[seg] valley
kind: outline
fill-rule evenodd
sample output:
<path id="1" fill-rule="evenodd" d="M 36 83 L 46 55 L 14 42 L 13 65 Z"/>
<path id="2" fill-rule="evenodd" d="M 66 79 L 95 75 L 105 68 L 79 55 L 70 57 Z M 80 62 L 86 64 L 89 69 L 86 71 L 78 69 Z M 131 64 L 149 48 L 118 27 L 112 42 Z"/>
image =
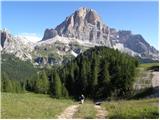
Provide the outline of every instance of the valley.
<path id="1" fill-rule="evenodd" d="M 36 119 L 43 118 L 48 119 L 65 118 L 72 119 L 70 118 L 77 119 L 96 119 L 103 118 L 123 118 L 121 119 L 127 118 L 150 119 L 154 118 L 154 119 L 158 118 L 159 114 L 158 109 L 158 98 L 150 99 L 129 100 L 111 101 L 103 101 L 101 105 L 100 106 L 104 109 L 106 110 L 102 118 L 102 114 L 98 115 L 97 114 L 97 110 L 94 106 L 96 104 L 89 100 L 86 100 L 84 104 L 82 105 L 77 102 L 73 100 L 67 99 L 59 99 L 51 98 L 47 95 L 30 93 L 16 94 L 18 93 L 1 93 L 2 97 L 1 104 L 2 104 L 1 109 L 1 118 L 4 119 L 11 119 L 9 118 L 16 119 L 22 118 L 27 119 Z M 68 107 L 73 105 L 77 105 L 79 106 L 74 109 L 76 110 L 69 113 L 67 111 L 66 115 L 62 117 L 63 116 L 60 117 L 61 114 L 64 114 L 64 110 L 68 108 Z M 64 117 L 68 115 L 67 114 L 71 114 L 67 116 L 69 117 Z M 73 115 L 71 115 L 72 113 L 73 112 Z"/>
<path id="2" fill-rule="evenodd" d="M 103 19 L 97 11 L 93 9 L 85 7 L 80 7 L 79 9 L 75 10 L 69 15 L 64 19 L 60 23 L 48 28 L 49 24 L 45 25 L 43 36 L 39 41 L 35 41 L 32 37 L 26 37 L 22 35 L 16 35 L 5 28 L 0 30 L 1 36 L 1 43 L 0 47 L 1 53 L 1 118 L 4 119 L 118 119 L 159 119 L 159 51 L 151 45 L 149 43 L 147 39 L 139 33 L 135 33 L 131 30 L 123 30 L 112 27 L 108 24 Z M 80 100 L 84 100 L 84 104 L 80 104 Z M 55 22 L 57 16 L 54 16 Z"/>
<path id="3" fill-rule="evenodd" d="M 70 97 L 71 98 L 62 98 L 58 99 L 49 95 L 33 93 L 34 92 L 29 92 L 25 91 L 22 93 L 14 93 L 2 92 L 1 95 L 2 96 L 1 103 L 1 118 L 16 118 L 14 119 L 22 118 L 26 118 L 26 119 L 30 118 L 34 119 L 35 118 L 58 118 L 56 119 L 64 118 L 85 119 L 114 118 L 142 118 L 140 119 L 147 118 L 158 118 L 159 114 L 158 109 L 159 99 L 158 101 L 159 93 L 159 89 L 155 91 L 150 88 L 152 86 L 151 84 L 154 76 L 151 77 L 151 76 L 146 79 L 145 80 L 149 80 L 149 82 L 145 82 L 144 79 L 141 79 L 146 77 L 146 70 L 154 70 L 156 69 L 158 64 L 156 63 L 152 63 L 148 64 L 140 64 L 138 68 L 136 69 L 141 69 L 141 71 L 136 78 L 140 78 L 135 83 L 136 86 L 137 84 L 143 87 L 139 88 L 139 92 L 134 95 L 133 98 L 116 100 L 115 99 L 105 100 L 101 101 L 101 105 L 96 105 L 95 102 L 90 99 L 86 99 L 83 105 L 78 103 L 80 102 L 76 100 Z M 158 94 L 158 96 L 154 96 L 154 94 Z M 102 109 L 101 112 L 99 112 L 99 109 Z M 155 87 L 159 84 L 155 84 L 157 85 L 152 87 Z M 69 109 L 70 113 L 67 113 Z M 76 106 L 74 107 L 72 109 L 72 106 Z M 144 88 L 146 89 L 141 89 Z"/>

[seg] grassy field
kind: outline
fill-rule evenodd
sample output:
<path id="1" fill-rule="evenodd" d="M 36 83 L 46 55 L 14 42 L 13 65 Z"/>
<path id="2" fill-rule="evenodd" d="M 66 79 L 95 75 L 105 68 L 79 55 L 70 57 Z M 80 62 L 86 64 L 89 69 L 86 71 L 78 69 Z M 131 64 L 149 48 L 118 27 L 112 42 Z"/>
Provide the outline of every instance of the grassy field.
<path id="1" fill-rule="evenodd" d="M 131 118 L 134 119 L 141 119 L 145 118 L 152 119 L 150 118 L 155 119 L 159 118 L 159 113 L 158 102 L 158 98 L 156 99 L 150 99 L 138 100 L 134 100 L 124 101 L 126 100 L 118 101 L 106 102 L 101 105 L 107 110 L 109 114 L 108 113 L 108 118 L 112 118 L 127 119 Z"/>
<path id="2" fill-rule="evenodd" d="M 75 113 L 74 118 L 90 119 L 94 119 L 96 116 L 96 110 L 95 110 L 93 102 L 89 101 L 85 101 L 84 104 L 80 105 L 80 107 L 79 107 L 77 112 Z"/>
<path id="3" fill-rule="evenodd" d="M 143 64 L 138 65 L 140 66 L 138 67 L 143 68 L 146 70 L 151 67 L 155 66 L 159 66 L 159 63 L 147 63 Z"/>
<path id="4" fill-rule="evenodd" d="M 47 119 L 52 118 L 56 118 L 56 116 L 61 114 L 64 110 L 66 108 L 69 106 L 78 103 L 71 100 L 61 99 L 57 99 L 51 98 L 47 95 L 30 93 L 21 94 L 9 93 L 2 93 L 1 104 L 1 118 L 39 118 L 43 119 L 43 118 Z M 105 108 L 108 113 L 107 119 L 108 118 L 157 118 L 159 117 L 158 104 L 158 98 L 156 99 L 151 99 L 131 100 L 123 100 L 119 101 L 103 102 L 101 107 Z M 84 104 L 79 106 L 78 111 L 74 114 L 74 118 L 80 118 L 91 119 L 96 118 L 96 110 L 94 106 L 93 102 L 87 100 Z"/>
<path id="5" fill-rule="evenodd" d="M 54 118 L 59 114 L 68 106 L 73 104 L 73 101 L 69 100 L 59 100 L 51 98 L 47 95 L 30 93 L 21 94 L 7 93 L 2 93 L 1 104 L 1 117 L 4 118 L 42 118 L 48 119 L 46 118 Z"/>

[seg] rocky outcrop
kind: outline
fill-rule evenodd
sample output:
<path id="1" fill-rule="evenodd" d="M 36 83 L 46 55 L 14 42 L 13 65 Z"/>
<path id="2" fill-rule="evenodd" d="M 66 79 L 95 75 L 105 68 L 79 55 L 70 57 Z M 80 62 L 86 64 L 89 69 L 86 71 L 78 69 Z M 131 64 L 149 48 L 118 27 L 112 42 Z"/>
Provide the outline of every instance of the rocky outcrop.
<path id="1" fill-rule="evenodd" d="M 82 40 L 83 41 L 88 41 L 94 43 L 96 43 L 110 47 L 111 47 L 111 41 L 109 40 L 109 36 L 110 28 L 105 25 L 102 21 L 98 15 L 94 10 L 86 8 L 80 8 L 80 9 L 76 11 L 70 16 L 66 18 L 64 22 L 63 22 L 55 28 L 60 36 L 69 37 L 70 37 Z"/>
<path id="2" fill-rule="evenodd" d="M 54 37 L 57 35 L 57 31 L 54 29 L 46 29 L 44 33 L 44 35 L 42 39 L 42 40 L 46 40 Z"/>
<path id="3" fill-rule="evenodd" d="M 159 56 L 158 55 L 158 50 L 148 44 L 141 35 L 137 34 L 137 35 L 132 34 L 132 32 L 127 30 L 120 30 L 120 31 L 113 28 L 111 28 L 105 25 L 102 21 L 100 17 L 95 10 L 89 9 L 83 7 L 76 11 L 68 17 L 59 25 L 54 29 L 48 29 L 46 30 L 44 35 L 43 40 L 52 38 L 56 36 L 57 34 L 62 37 L 78 39 L 84 42 L 88 41 L 89 42 L 93 44 L 103 45 L 109 47 L 114 48 L 133 56 L 138 56 L 144 59 L 147 59 L 158 60 Z"/>
<path id="4" fill-rule="evenodd" d="M 27 39 L 23 37 L 15 37 L 5 30 L 1 30 L 1 44 L 0 48 L 2 52 L 2 54 L 5 53 L 13 54 L 23 60 L 29 59 L 38 64 L 57 64 L 66 63 L 71 60 L 73 56 L 75 57 L 82 52 L 92 47 L 97 46 L 106 46 L 112 48 L 117 49 L 122 52 L 126 53 L 132 56 L 137 56 L 143 59 L 152 60 L 158 60 L 159 58 L 158 54 L 159 54 L 158 50 L 157 50 L 148 43 L 145 40 L 141 34 L 134 35 L 131 31 L 123 30 L 118 30 L 109 27 L 103 23 L 100 17 L 95 10 L 89 9 L 83 7 L 76 11 L 68 17 L 59 25 L 56 28 L 46 29 L 43 36 L 42 41 L 35 43 L 25 42 Z M 49 54 L 53 54 L 53 56 L 49 56 Z"/>
<path id="5" fill-rule="evenodd" d="M 117 39 L 120 44 L 121 42 L 124 46 L 125 47 L 130 49 L 135 52 L 140 54 L 141 56 L 141 58 L 148 59 L 158 60 L 159 58 L 158 53 L 159 55 L 158 49 L 157 51 L 154 47 L 150 46 L 150 44 L 146 42 L 144 38 L 143 39 L 142 35 L 138 34 L 135 35 L 130 32 L 132 31 L 119 31 L 118 34 L 119 38 Z"/>
<path id="6" fill-rule="evenodd" d="M 24 39 L 18 38 L 20 37 L 15 37 L 9 33 L 9 32 L 5 30 L 2 30 L 0 31 L 1 35 L 1 53 L 4 54 L 12 54 L 21 59 L 24 60 L 30 59 L 31 61 L 32 57 L 31 54 L 30 54 L 33 48 L 34 47 L 30 45 L 32 44 L 27 43 L 26 45 L 23 40 Z"/>

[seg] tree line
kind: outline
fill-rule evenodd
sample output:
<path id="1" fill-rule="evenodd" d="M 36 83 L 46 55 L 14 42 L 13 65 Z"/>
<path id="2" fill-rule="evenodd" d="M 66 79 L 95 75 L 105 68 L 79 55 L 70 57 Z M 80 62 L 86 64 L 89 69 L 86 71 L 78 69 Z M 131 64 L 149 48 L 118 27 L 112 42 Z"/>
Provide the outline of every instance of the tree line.
<path id="1" fill-rule="evenodd" d="M 21 81 L 9 79 L 7 73 L 6 75 L 3 71 L 1 77 L 2 79 L 1 84 L 1 88 L 2 92 L 22 93 L 29 91 L 37 93 L 46 94 L 50 94 L 52 97 L 61 98 L 63 97 L 68 98 L 68 92 L 64 85 L 62 83 L 58 74 L 56 71 L 52 71 L 52 74 L 47 74 L 45 70 L 40 70 L 42 71 L 39 71 L 33 76 L 29 79 L 25 81 Z"/>
<path id="2" fill-rule="evenodd" d="M 110 48 L 104 47 L 96 47 L 90 49 L 85 52 L 80 54 L 77 58 L 66 65 L 60 70 L 60 77 L 62 81 L 65 85 L 68 91 L 70 96 L 74 96 L 76 97 L 80 95 L 81 94 L 83 94 L 88 97 L 96 99 L 112 97 L 118 98 L 123 97 L 127 97 L 131 94 L 132 90 L 133 82 L 134 84 L 135 69 L 138 65 L 138 61 L 134 58 L 118 51 L 119 50 L 114 50 Z"/>
<path id="3" fill-rule="evenodd" d="M 47 70 L 40 70 L 29 79 L 28 79 L 24 82 L 20 82 L 18 86 L 22 86 L 18 89 L 22 90 L 32 91 L 38 93 L 50 94 L 51 96 L 59 98 L 64 97 L 68 98 L 67 97 L 71 96 L 77 99 L 79 95 L 83 94 L 87 97 L 95 99 L 111 98 L 112 97 L 116 98 L 127 97 L 131 95 L 133 83 L 134 83 L 135 69 L 138 65 L 138 61 L 134 58 L 118 51 L 110 48 L 104 47 L 94 47 L 96 48 L 91 48 L 83 53 L 81 53 L 78 57 L 66 64 L 61 66 L 57 69 Z M 8 75 L 3 75 L 2 80 L 6 82 L 6 76 Z M 7 91 L 4 86 L 7 84 L 2 84 L 3 91 Z"/>

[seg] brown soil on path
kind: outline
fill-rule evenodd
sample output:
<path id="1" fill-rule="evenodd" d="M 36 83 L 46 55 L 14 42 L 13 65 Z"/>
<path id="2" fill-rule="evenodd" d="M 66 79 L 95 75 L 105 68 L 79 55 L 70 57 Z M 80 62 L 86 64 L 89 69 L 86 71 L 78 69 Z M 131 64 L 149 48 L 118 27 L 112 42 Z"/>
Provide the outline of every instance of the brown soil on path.
<path id="1" fill-rule="evenodd" d="M 68 107 L 67 107 L 62 114 L 61 114 L 56 118 L 59 119 L 72 119 L 74 114 L 75 114 L 75 111 L 76 113 L 78 109 L 76 109 L 80 106 L 78 105 L 73 105 Z"/>
<path id="2" fill-rule="evenodd" d="M 104 109 L 99 105 L 95 105 L 96 113 L 96 118 L 99 119 L 106 119 L 107 115 L 107 111 Z"/>

